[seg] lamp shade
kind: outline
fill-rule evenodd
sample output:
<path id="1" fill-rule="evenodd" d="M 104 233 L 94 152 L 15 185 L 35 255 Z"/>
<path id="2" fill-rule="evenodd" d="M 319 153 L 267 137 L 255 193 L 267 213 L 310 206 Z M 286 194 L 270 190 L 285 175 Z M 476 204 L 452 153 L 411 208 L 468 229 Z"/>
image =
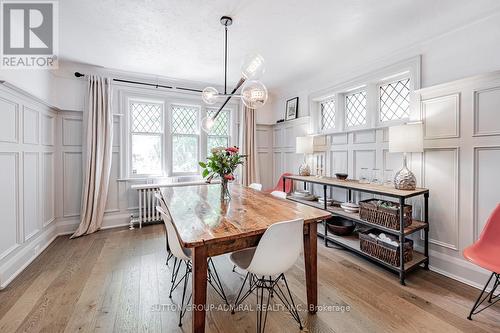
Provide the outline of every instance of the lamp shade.
<path id="1" fill-rule="evenodd" d="M 310 154 L 314 152 L 313 137 L 311 136 L 307 136 L 305 137 L 296 137 L 296 153 Z"/>
<path id="2" fill-rule="evenodd" d="M 394 153 L 398 153 L 423 152 L 423 132 L 421 123 L 416 123 L 414 124 L 409 124 L 398 126 L 394 126 L 389 128 L 389 151 Z"/>

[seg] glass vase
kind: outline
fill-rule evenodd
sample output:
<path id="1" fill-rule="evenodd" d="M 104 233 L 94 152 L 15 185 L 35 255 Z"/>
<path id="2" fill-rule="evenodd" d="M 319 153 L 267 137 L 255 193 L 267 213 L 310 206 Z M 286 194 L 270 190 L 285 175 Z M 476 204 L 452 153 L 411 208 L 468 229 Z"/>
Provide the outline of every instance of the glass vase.
<path id="1" fill-rule="evenodd" d="M 222 178 L 221 181 L 221 201 L 229 201 L 231 198 L 229 190 L 229 181 L 226 179 Z"/>

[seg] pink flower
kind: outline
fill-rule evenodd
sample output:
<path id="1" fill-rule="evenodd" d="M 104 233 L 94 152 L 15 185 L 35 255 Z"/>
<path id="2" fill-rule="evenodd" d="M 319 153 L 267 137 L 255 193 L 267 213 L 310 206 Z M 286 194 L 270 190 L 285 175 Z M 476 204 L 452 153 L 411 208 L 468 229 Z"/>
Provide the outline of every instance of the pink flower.
<path id="1" fill-rule="evenodd" d="M 235 179 L 233 175 L 231 174 L 226 174 L 225 176 L 224 174 L 224 179 L 229 180 L 233 180 Z"/>
<path id="2" fill-rule="evenodd" d="M 239 149 L 239 148 L 235 146 L 236 147 L 229 147 L 225 149 L 228 153 L 229 152 L 233 154 L 238 153 Z"/>

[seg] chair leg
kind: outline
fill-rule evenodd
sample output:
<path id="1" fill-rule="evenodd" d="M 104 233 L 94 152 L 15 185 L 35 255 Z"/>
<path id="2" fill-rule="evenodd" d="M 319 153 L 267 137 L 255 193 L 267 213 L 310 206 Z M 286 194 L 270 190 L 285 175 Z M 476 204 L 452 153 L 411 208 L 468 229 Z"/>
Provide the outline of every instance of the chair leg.
<path id="1" fill-rule="evenodd" d="M 254 275 L 248 272 L 247 273 L 240 289 L 237 296 L 233 306 L 232 309 L 231 313 L 234 314 L 236 309 L 255 289 L 255 283 L 253 283 Z M 248 291 L 247 291 L 241 296 L 246 284 L 246 283 L 248 279 L 249 285 Z"/>
<path id="2" fill-rule="evenodd" d="M 265 277 L 263 277 L 261 281 L 262 285 L 258 285 L 256 289 L 257 301 L 257 312 L 256 310 L 257 318 L 257 332 L 262 333 L 265 331 L 265 327 L 267 319 L 269 305 L 270 299 L 270 291 L 271 289 L 266 286 Z M 267 299 L 264 306 L 264 293 L 267 289 Z"/>
<path id="3" fill-rule="evenodd" d="M 178 326 L 181 327 L 182 325 L 182 319 L 187 309 L 187 304 L 190 302 L 185 303 L 185 300 L 188 282 L 189 280 L 189 276 L 191 272 L 190 268 L 188 264 L 186 264 L 186 269 L 184 277 L 184 282 L 182 298 L 179 317 L 179 322 Z M 190 295 L 189 300 L 191 297 Z"/>
<path id="4" fill-rule="evenodd" d="M 472 320 L 472 315 L 475 315 L 481 312 L 487 308 L 493 305 L 500 300 L 500 298 L 498 295 L 496 296 L 493 295 L 498 286 L 500 282 L 500 275 L 494 272 L 493 272 L 484 287 L 480 294 L 471 310 L 467 319 Z M 495 278 L 492 290 L 488 294 L 486 291 L 487 288 L 494 276 Z M 487 300 L 489 304 L 485 306 L 479 310 L 477 309 Z"/>
<path id="5" fill-rule="evenodd" d="M 208 281 L 209 283 L 226 304 L 226 305 L 230 306 L 229 305 L 226 295 L 224 291 L 223 285 L 220 279 L 215 266 L 211 257 L 208 260 Z"/>
<path id="6" fill-rule="evenodd" d="M 297 322 L 301 331 L 303 328 L 299 314 L 299 313 L 295 304 L 285 276 L 284 274 L 281 274 L 275 281 L 273 288 L 275 291 L 278 297 L 283 303 L 287 308 L 292 316 Z M 281 279 L 284 283 L 287 293 L 286 295 L 278 284 Z"/>
<path id="7" fill-rule="evenodd" d="M 494 292 L 495 292 L 497 288 L 500 283 L 500 275 L 497 275 L 497 278 L 491 291 L 489 295 L 488 303 L 489 302 L 490 304 L 495 297 L 494 296 Z"/>
<path id="8" fill-rule="evenodd" d="M 166 261 L 166 266 L 168 266 L 169 261 L 173 256 L 173 255 L 170 251 L 166 252 L 168 253 Z"/>
<path id="9" fill-rule="evenodd" d="M 172 298 L 172 293 L 183 279 L 185 278 L 185 276 L 179 281 L 177 281 L 177 279 L 182 261 L 183 260 L 177 260 L 177 268 L 175 271 L 175 267 L 174 265 L 174 270 L 172 274 L 171 286 L 169 296 L 169 298 Z M 186 267 L 188 267 L 188 265 L 186 262 Z"/>
<path id="10" fill-rule="evenodd" d="M 174 258 L 174 263 L 172 273 L 171 281 L 172 283 L 174 282 L 174 278 L 176 269 L 176 265 L 181 261 L 176 258 Z M 168 263 L 168 258 L 167 261 Z"/>

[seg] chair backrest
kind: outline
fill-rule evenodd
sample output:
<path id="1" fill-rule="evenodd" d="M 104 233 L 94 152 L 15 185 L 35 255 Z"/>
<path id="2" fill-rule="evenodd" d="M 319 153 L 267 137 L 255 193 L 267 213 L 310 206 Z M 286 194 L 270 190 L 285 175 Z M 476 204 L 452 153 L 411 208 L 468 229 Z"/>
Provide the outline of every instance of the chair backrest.
<path id="1" fill-rule="evenodd" d="M 166 204 L 166 203 L 163 197 L 160 192 L 155 192 L 154 196 L 155 196 L 159 203 L 161 208 L 165 211 L 167 211 L 168 210 Z"/>
<path id="2" fill-rule="evenodd" d="M 253 183 L 248 186 L 248 187 L 258 191 L 261 191 L 262 189 L 262 184 L 257 183 Z"/>
<path id="3" fill-rule="evenodd" d="M 289 179 L 286 182 L 284 180 L 283 176 L 289 176 L 294 175 L 291 173 L 283 173 L 280 177 L 280 178 L 276 186 L 272 191 L 283 191 L 283 186 L 284 182 L 285 182 L 285 192 L 287 193 L 291 193 L 293 189 L 293 181 Z"/>
<path id="4" fill-rule="evenodd" d="M 286 221 L 273 224 L 266 231 L 262 237 L 257 247 L 254 255 L 247 271 L 259 275 L 277 275 L 285 272 L 293 266 L 298 258 L 302 249 L 303 241 L 303 228 L 304 222 L 302 218 L 296 220 Z"/>
<path id="5" fill-rule="evenodd" d="M 274 192 L 270 192 L 272 193 L 270 194 L 274 196 L 282 199 L 286 199 L 287 197 L 287 193 L 280 191 L 272 191 Z"/>
<path id="6" fill-rule="evenodd" d="M 171 219 L 170 213 L 166 210 L 159 206 L 156 206 L 156 210 L 161 214 L 167 231 L 168 243 L 170 247 L 171 253 L 177 258 L 184 260 L 189 260 L 189 258 L 186 254 L 180 242 L 177 231 Z"/>
<path id="7" fill-rule="evenodd" d="M 478 243 L 489 243 L 500 244 L 500 203 L 498 203 L 494 210 L 490 215 L 483 229 L 479 238 Z"/>

